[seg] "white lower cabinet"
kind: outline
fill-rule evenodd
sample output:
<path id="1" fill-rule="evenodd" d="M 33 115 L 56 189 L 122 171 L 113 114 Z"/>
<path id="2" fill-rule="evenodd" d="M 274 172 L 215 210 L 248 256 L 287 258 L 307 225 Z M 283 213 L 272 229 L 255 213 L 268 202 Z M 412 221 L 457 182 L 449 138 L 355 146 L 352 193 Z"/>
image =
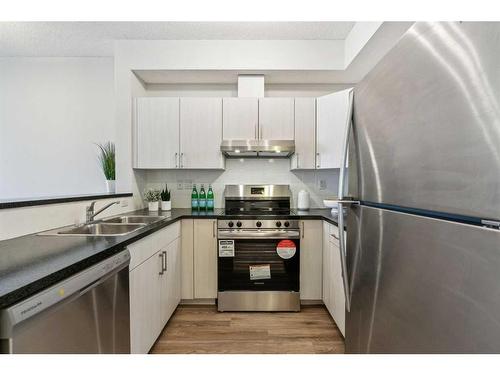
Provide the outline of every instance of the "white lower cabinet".
<path id="1" fill-rule="evenodd" d="M 338 239 L 338 227 L 323 221 L 323 274 L 322 278 L 323 294 L 323 301 L 329 312 L 335 321 L 339 329 L 344 336 L 345 333 L 345 298 L 342 273 L 340 251 Z"/>
<path id="2" fill-rule="evenodd" d="M 217 249 L 217 219 L 194 219 L 193 228 L 194 239 L 193 243 L 194 265 L 194 299 L 207 299 L 217 298 L 217 262 L 218 258 Z"/>
<path id="3" fill-rule="evenodd" d="M 323 249 L 322 236 L 323 228 L 321 220 L 301 220 L 300 257 L 300 300 L 314 300 L 318 301 L 322 300 L 322 264 L 323 260 L 322 247 Z"/>
<path id="4" fill-rule="evenodd" d="M 180 259 L 181 255 L 180 238 L 180 223 L 176 223 L 128 246 L 132 259 L 142 259 L 141 253 L 153 254 L 138 264 L 134 262 L 129 274 L 130 304 L 130 319 L 131 353 L 147 353 L 159 335 L 180 301 L 181 287 L 181 266 Z"/>

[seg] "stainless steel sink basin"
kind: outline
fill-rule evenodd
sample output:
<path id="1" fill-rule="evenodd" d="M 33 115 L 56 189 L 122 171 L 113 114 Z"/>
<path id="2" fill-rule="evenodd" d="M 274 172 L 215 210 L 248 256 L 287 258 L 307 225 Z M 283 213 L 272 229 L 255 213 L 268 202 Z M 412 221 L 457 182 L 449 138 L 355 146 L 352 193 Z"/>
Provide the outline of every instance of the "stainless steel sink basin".
<path id="1" fill-rule="evenodd" d="M 135 224 L 150 224 L 161 220 L 165 218 L 164 216 L 117 216 L 119 217 L 115 217 L 103 220 L 104 223 L 114 223 Z"/>
<path id="2" fill-rule="evenodd" d="M 146 226 L 146 224 L 115 224 L 99 222 L 99 223 L 84 224 L 84 225 L 56 229 L 40 233 L 39 235 L 68 236 L 119 236 L 126 235 Z"/>

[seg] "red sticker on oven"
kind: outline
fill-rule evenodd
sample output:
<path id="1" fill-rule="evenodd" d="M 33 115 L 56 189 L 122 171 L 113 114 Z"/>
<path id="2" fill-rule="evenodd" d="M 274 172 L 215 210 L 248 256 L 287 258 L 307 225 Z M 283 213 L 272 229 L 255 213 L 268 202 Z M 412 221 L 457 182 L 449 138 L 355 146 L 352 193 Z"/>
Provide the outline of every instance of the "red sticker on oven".
<path id="1" fill-rule="evenodd" d="M 295 243 L 291 240 L 281 240 L 277 245 L 277 249 L 276 249 L 279 256 L 283 259 L 289 259 L 293 257 L 295 255 L 296 251 L 296 247 Z"/>

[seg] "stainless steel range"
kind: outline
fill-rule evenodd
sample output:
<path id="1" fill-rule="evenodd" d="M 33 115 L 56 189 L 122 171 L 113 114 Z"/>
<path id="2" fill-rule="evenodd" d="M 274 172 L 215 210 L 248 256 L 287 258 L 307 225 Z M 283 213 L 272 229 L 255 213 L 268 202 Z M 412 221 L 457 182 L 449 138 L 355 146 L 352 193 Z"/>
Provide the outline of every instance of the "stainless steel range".
<path id="1" fill-rule="evenodd" d="M 218 220 L 218 311 L 300 311 L 299 271 L 300 267 L 300 232 L 298 220 L 289 220 L 291 193 L 288 185 L 228 185 L 225 190 L 225 210 L 227 217 L 223 220 Z"/>

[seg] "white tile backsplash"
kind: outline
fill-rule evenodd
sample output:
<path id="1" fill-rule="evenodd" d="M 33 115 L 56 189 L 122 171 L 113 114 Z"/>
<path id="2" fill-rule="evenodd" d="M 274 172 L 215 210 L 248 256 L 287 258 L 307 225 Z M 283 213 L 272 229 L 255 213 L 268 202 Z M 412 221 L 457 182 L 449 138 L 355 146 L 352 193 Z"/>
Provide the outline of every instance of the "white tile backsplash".
<path id="1" fill-rule="evenodd" d="M 172 194 L 172 206 L 176 208 L 190 207 L 191 184 L 195 183 L 199 189 L 200 184 L 204 184 L 206 189 L 211 183 L 215 196 L 215 204 L 217 208 L 223 207 L 223 194 L 224 186 L 228 184 L 289 184 L 293 193 L 292 207 L 296 207 L 298 192 L 303 189 L 309 191 L 311 200 L 311 208 L 324 207 L 322 203 L 323 199 L 332 197 L 337 195 L 339 170 L 303 171 L 290 171 L 290 159 L 226 159 L 226 170 L 150 170 L 146 172 L 145 188 L 155 187 L 160 188 L 167 182 Z M 320 181 L 326 181 L 326 190 L 320 190 Z"/>

